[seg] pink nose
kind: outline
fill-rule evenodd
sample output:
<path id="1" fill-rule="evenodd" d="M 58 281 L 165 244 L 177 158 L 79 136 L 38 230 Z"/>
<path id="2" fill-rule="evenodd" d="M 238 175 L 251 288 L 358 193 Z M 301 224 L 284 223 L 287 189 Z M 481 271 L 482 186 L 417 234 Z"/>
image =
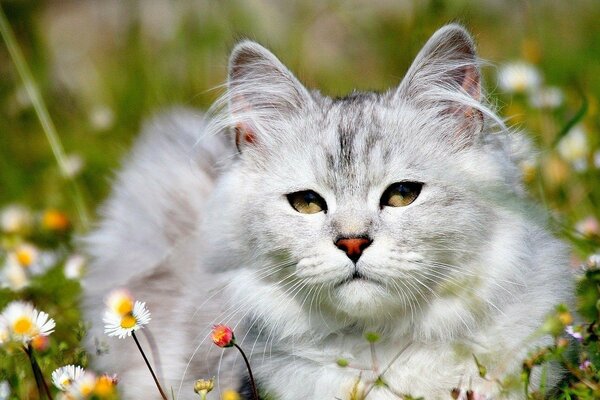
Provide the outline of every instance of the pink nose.
<path id="1" fill-rule="evenodd" d="M 340 249 L 344 251 L 347 255 L 353 262 L 357 262 L 360 257 L 365 249 L 371 244 L 372 240 L 362 237 L 355 238 L 343 238 L 336 241 L 335 245 Z"/>

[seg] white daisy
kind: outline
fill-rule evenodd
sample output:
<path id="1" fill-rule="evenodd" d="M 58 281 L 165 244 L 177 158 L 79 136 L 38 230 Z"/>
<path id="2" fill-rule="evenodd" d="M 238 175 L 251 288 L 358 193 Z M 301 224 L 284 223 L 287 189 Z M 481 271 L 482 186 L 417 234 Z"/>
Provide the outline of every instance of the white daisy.
<path id="1" fill-rule="evenodd" d="M 67 388 L 66 392 L 71 398 L 78 399 L 87 399 L 94 391 L 96 385 L 97 379 L 95 374 L 91 372 L 87 371 L 83 371 L 76 380 L 72 382 L 70 386 Z"/>
<path id="2" fill-rule="evenodd" d="M 22 268 L 27 269 L 30 275 L 38 275 L 43 273 L 55 264 L 57 260 L 56 256 L 53 252 L 39 250 L 36 246 L 28 243 L 23 243 L 14 248 L 14 250 L 9 253 L 7 258 L 12 259 L 12 261 L 18 263 Z"/>
<path id="3" fill-rule="evenodd" d="M 143 328 L 143 326 L 149 323 L 151 319 L 150 313 L 146 308 L 143 302 L 135 301 L 132 312 L 124 314 L 117 313 L 110 309 L 105 311 L 103 321 L 105 324 L 105 333 L 110 336 L 117 336 L 121 339 L 131 335 L 133 331 Z"/>
<path id="4" fill-rule="evenodd" d="M 63 271 L 66 278 L 75 280 L 81 278 L 85 264 L 86 264 L 86 260 L 84 256 L 77 254 L 72 255 L 66 260 Z"/>
<path id="5" fill-rule="evenodd" d="M 25 269 L 17 262 L 16 258 L 12 256 L 8 256 L 6 259 L 1 271 L 0 272 L 0 287 L 7 287 L 11 290 L 17 292 L 28 286 L 30 282 L 27 274 Z"/>
<path id="6" fill-rule="evenodd" d="M 109 310 L 118 315 L 122 315 L 129 314 L 133 311 L 134 304 L 134 300 L 131 294 L 127 290 L 123 289 L 116 289 L 111 292 L 107 297 L 105 302 L 109 309 Z"/>
<path id="7" fill-rule="evenodd" d="M 534 108 L 541 109 L 555 109 L 561 106 L 563 102 L 564 97 L 562 92 L 559 88 L 555 87 L 543 87 L 533 92 L 529 97 L 529 101 L 530 105 Z"/>
<path id="8" fill-rule="evenodd" d="M 85 371 L 82 367 L 74 365 L 67 365 L 62 367 L 61 367 L 52 372 L 52 382 L 59 390 L 64 391 L 68 390 L 72 385 L 77 380 L 83 375 Z"/>
<path id="9" fill-rule="evenodd" d="M 563 159 L 570 162 L 574 165 L 581 161 L 586 162 L 589 152 L 589 147 L 587 139 L 587 134 L 585 128 L 581 125 L 577 125 L 571 129 L 567 135 L 561 139 L 557 146 L 558 152 Z"/>
<path id="10" fill-rule="evenodd" d="M 8 329 L 8 325 L 4 318 L 0 315 L 0 346 L 1 346 L 8 342 L 10 338 L 10 334 Z"/>
<path id="11" fill-rule="evenodd" d="M 55 322 L 44 312 L 40 312 L 34 308 L 31 304 L 19 301 L 12 301 L 5 309 L 2 314 L 8 328 L 10 338 L 16 341 L 20 341 L 24 343 L 29 343 L 33 337 L 40 335 L 47 336 L 53 332 L 55 327 Z"/>
<path id="12" fill-rule="evenodd" d="M 29 210 L 22 206 L 18 205 L 11 205 L 4 208 L 0 211 L 0 229 L 7 233 L 17 233 L 27 231 L 30 227 L 32 223 L 32 216 Z"/>
<path id="13" fill-rule="evenodd" d="M 530 91 L 536 88 L 540 85 L 542 80 L 540 72 L 532 65 L 524 62 L 514 62 L 503 66 L 499 69 L 498 76 L 498 82 L 501 89 L 506 92 L 513 93 L 517 92 L 517 93 Z"/>
<path id="14" fill-rule="evenodd" d="M 0 382 L 0 400 L 8 400 L 11 393 L 10 386 L 8 382 L 9 381 L 3 380 L 5 381 Z"/>

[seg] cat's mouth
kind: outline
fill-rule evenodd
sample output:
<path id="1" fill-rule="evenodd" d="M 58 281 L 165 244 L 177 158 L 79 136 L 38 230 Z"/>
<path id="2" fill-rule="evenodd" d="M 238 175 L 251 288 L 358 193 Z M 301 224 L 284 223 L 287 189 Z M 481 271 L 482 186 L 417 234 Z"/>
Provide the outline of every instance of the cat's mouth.
<path id="1" fill-rule="evenodd" d="M 343 280 L 336 285 L 336 287 L 339 287 L 348 283 L 355 282 L 364 282 L 371 281 L 373 280 L 358 271 L 355 270 L 352 275 Z"/>

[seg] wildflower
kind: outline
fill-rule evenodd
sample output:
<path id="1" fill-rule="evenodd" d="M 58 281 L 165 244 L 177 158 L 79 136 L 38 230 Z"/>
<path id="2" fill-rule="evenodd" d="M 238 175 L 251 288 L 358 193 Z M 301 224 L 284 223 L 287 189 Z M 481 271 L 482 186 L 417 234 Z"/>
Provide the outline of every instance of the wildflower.
<path id="1" fill-rule="evenodd" d="M 9 328 L 8 330 L 8 325 L 5 319 L 0 315 L 0 346 L 2 346 L 9 341 L 10 337 Z"/>
<path id="2" fill-rule="evenodd" d="M 97 131 L 104 131 L 112 127 L 115 118 L 114 113 L 111 108 L 105 105 L 96 105 L 91 111 L 89 115 L 89 120 L 92 127 L 94 129 Z"/>
<path id="3" fill-rule="evenodd" d="M 224 325 L 220 324 L 214 326 L 212 332 L 211 337 L 215 345 L 224 348 L 233 346 L 235 342 L 235 338 L 232 329 Z"/>
<path id="4" fill-rule="evenodd" d="M 76 381 L 83 375 L 85 371 L 82 367 L 74 365 L 67 365 L 62 367 L 61 367 L 52 372 L 51 379 L 52 377 L 52 382 L 59 390 L 64 391 L 68 391 L 72 384 Z"/>
<path id="5" fill-rule="evenodd" d="M 49 209 L 44 212 L 42 216 L 42 227 L 47 230 L 52 231 L 66 231 L 70 226 L 70 222 L 66 214 L 54 209 Z"/>
<path id="6" fill-rule="evenodd" d="M 575 339 L 579 342 L 581 342 L 583 341 L 583 337 L 581 333 L 574 330 L 573 326 L 571 325 L 567 325 L 565 329 L 565 332 L 569 335 Z"/>
<path id="7" fill-rule="evenodd" d="M 228 389 L 222 393 L 221 400 L 241 400 L 241 398 L 238 392 L 234 390 Z"/>
<path id="8" fill-rule="evenodd" d="M 566 311 L 568 310 L 559 309 L 559 311 L 557 315 L 559 321 L 564 325 L 569 325 L 573 322 L 573 318 L 570 312 Z"/>
<path id="9" fill-rule="evenodd" d="M 43 352 L 47 350 L 50 344 L 48 336 L 36 335 L 38 336 L 33 337 L 31 343 L 31 347 L 35 350 L 39 352 Z"/>
<path id="10" fill-rule="evenodd" d="M 561 106 L 564 97 L 562 92 L 559 88 L 555 87 L 545 87 L 537 90 L 530 94 L 529 98 L 529 102 L 532 107 L 538 109 L 555 109 Z"/>
<path id="11" fill-rule="evenodd" d="M 117 383 L 116 375 L 112 377 L 105 374 L 97 378 L 94 388 L 93 393 L 97 396 L 101 398 L 112 397 L 115 393 L 115 387 Z"/>
<path id="12" fill-rule="evenodd" d="M 575 230 L 582 235 L 586 237 L 591 237 L 595 236 L 600 235 L 600 224 L 598 220 L 593 216 L 589 216 L 576 223 Z"/>
<path id="13" fill-rule="evenodd" d="M 15 257 L 9 255 L 6 259 L 0 275 L 0 286 L 9 288 L 13 291 L 17 292 L 28 286 L 30 282 L 26 272 L 24 268 L 18 263 Z"/>
<path id="14" fill-rule="evenodd" d="M 506 92 L 513 93 L 517 93 L 529 91 L 539 86 L 541 82 L 541 75 L 537 69 L 531 64 L 523 62 L 516 62 L 504 65 L 499 69 L 498 76 L 498 82 L 501 89 Z"/>
<path id="15" fill-rule="evenodd" d="M 85 399 L 92 395 L 96 386 L 97 379 L 95 374 L 91 372 L 83 370 L 77 378 L 76 380 L 73 380 L 66 390 L 66 393 L 76 399 Z"/>
<path id="16" fill-rule="evenodd" d="M 581 125 L 577 125 L 569 131 L 567 135 L 560 140 L 557 147 L 559 155 L 565 160 L 570 162 L 579 170 L 585 169 L 587 164 L 587 158 L 589 150 L 587 139 L 587 133 Z"/>
<path id="17" fill-rule="evenodd" d="M 81 278 L 84 267 L 86 263 L 86 260 L 84 256 L 78 254 L 74 254 L 69 257 L 66 261 L 63 270 L 64 274 L 66 278 L 76 280 Z"/>
<path id="18" fill-rule="evenodd" d="M 0 382 L 0 400 L 8 400 L 11 393 L 10 386 L 8 382 L 8 381 L 5 380 Z"/>
<path id="19" fill-rule="evenodd" d="M 592 364 L 589 360 L 585 359 L 579 366 L 580 371 L 581 370 L 585 370 L 589 369 L 592 365 Z"/>
<path id="20" fill-rule="evenodd" d="M 594 254 L 588 257 L 587 264 L 586 262 L 588 268 L 600 268 L 600 253 L 598 254 Z"/>
<path id="21" fill-rule="evenodd" d="M 31 304 L 19 301 L 12 301 L 3 311 L 2 315 L 8 327 L 9 335 L 12 340 L 28 343 L 37 335 L 47 336 L 53 332 L 55 327 L 55 322 L 44 312 L 40 312 L 34 308 Z"/>
<path id="22" fill-rule="evenodd" d="M 134 300 L 131 294 L 127 290 L 123 289 L 118 289 L 112 291 L 108 296 L 106 302 L 109 308 L 109 310 L 116 314 L 121 315 L 125 315 L 131 313 L 133 309 L 134 305 Z"/>
<path id="23" fill-rule="evenodd" d="M 18 205 L 10 205 L 0 211 L 0 229 L 6 233 L 21 233 L 26 232 L 30 228 L 32 220 L 31 213 L 25 207 Z"/>
<path id="24" fill-rule="evenodd" d="M 67 177 L 74 177 L 78 175 L 81 171 L 84 165 L 84 161 L 80 154 L 70 154 L 65 157 L 64 162 L 64 172 Z"/>
<path id="25" fill-rule="evenodd" d="M 103 320 L 105 324 L 105 333 L 111 336 L 117 336 L 121 339 L 131 335 L 133 331 L 143 328 L 143 326 L 149 323 L 151 319 L 150 313 L 143 302 L 135 301 L 132 312 L 122 313 L 117 313 L 110 309 L 105 312 Z"/>
<path id="26" fill-rule="evenodd" d="M 215 345 L 216 345 L 222 348 L 231 347 L 235 347 L 239 351 L 242 356 L 246 365 L 252 390 L 254 400 L 258 400 L 259 398 L 251 367 L 248 359 L 242 348 L 237 344 L 235 342 L 235 337 L 232 329 L 228 326 L 221 324 L 213 326 L 211 337 Z"/>
<path id="27" fill-rule="evenodd" d="M 213 390 L 214 386 L 214 378 L 213 378 L 209 380 L 201 379 L 197 380 L 194 385 L 194 392 L 200 395 L 201 400 L 207 399 L 206 398 L 207 393 Z"/>
<path id="28" fill-rule="evenodd" d="M 56 255 L 48 251 L 41 251 L 35 246 L 29 243 L 23 243 L 16 247 L 13 251 L 9 253 L 8 257 L 13 259 L 22 267 L 28 270 L 31 275 L 37 275 L 45 272 L 49 268 L 53 266 L 56 262 Z"/>

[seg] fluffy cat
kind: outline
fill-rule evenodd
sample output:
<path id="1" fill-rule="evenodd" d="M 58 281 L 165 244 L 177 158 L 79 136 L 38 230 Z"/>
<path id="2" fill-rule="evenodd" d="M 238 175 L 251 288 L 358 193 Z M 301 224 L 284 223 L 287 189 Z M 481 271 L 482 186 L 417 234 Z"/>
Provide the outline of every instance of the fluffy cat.
<path id="1" fill-rule="evenodd" d="M 462 27 L 454 24 L 439 29 L 421 50 L 399 86 L 384 93 L 354 93 L 336 100 L 306 89 L 274 55 L 256 43 L 245 41 L 235 46 L 230 59 L 228 88 L 209 118 L 186 110 L 174 110 L 151 122 L 116 180 L 112 196 L 104 206 L 99 226 L 86 242 L 94 261 L 86 281 L 86 309 L 92 346 L 105 342 L 109 352 L 98 352 L 96 368 L 119 373 L 124 399 L 159 398 L 133 342 L 103 337 L 101 319 L 104 296 L 114 287 L 127 287 L 139 299 L 147 302 L 153 318 L 149 328 L 158 345 L 154 360 L 168 392 L 172 389 L 179 399 L 192 398 L 192 380 L 217 375 L 219 388 L 240 388 L 246 373 L 236 351 L 217 349 L 207 338 L 213 323 L 225 323 L 235 328 L 237 339 L 249 354 L 262 396 L 282 400 L 349 399 L 352 391 L 370 390 L 367 399 L 386 400 L 405 393 L 429 399 L 449 399 L 453 387 L 469 388 L 486 397 L 523 399 L 522 390 L 503 394 L 494 380 L 517 372 L 527 351 L 551 339 L 535 334 L 547 314 L 560 302 L 568 302 L 572 285 L 566 247 L 547 231 L 545 218 L 526 200 L 517 161 L 523 151 L 518 135 L 509 131 L 484 100 L 474 42 Z M 375 367 L 365 333 L 377 332 Z M 480 379 L 473 355 L 488 368 L 488 379 Z M 370 388 L 376 376 L 376 368 L 387 385 Z M 552 368 L 547 375 L 551 385 L 561 374 Z M 344 359 L 350 365 L 340 368 L 337 360 Z"/>

